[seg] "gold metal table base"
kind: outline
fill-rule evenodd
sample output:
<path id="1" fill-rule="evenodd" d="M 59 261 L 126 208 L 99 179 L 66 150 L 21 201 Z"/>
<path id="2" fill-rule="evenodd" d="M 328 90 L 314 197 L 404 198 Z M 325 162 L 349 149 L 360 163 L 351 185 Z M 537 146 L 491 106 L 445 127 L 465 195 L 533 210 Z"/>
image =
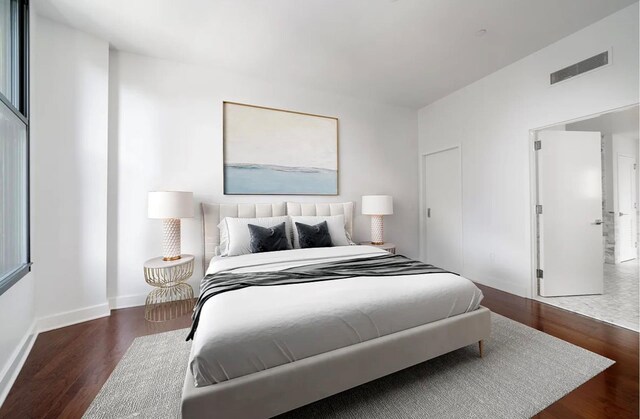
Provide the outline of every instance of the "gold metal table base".
<path id="1" fill-rule="evenodd" d="M 147 283 L 157 288 L 147 295 L 145 307 L 145 319 L 152 322 L 160 322 L 170 320 L 190 313 L 195 305 L 193 287 L 186 283 L 187 279 L 192 276 L 194 267 L 194 255 L 183 254 L 178 260 L 166 261 L 161 257 L 153 258 L 144 263 L 144 276 Z"/>
<path id="2" fill-rule="evenodd" d="M 195 304 L 193 288 L 188 283 L 181 283 L 174 286 L 158 288 L 150 292 L 146 299 L 145 308 L 145 319 L 152 322 L 161 322 L 177 318 L 187 314 L 191 313 Z"/>

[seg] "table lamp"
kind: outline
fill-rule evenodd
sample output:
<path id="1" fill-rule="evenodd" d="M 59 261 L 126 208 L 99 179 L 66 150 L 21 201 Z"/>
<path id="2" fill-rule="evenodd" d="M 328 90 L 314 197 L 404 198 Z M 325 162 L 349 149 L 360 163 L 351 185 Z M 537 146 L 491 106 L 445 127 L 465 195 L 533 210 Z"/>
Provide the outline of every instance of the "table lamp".
<path id="1" fill-rule="evenodd" d="M 194 216 L 193 197 L 193 192 L 167 191 L 155 191 L 148 194 L 148 219 L 163 219 L 163 260 L 168 261 L 177 260 L 181 258 L 181 218 L 191 218 Z"/>
<path id="2" fill-rule="evenodd" d="M 381 195 L 362 196 L 362 215 L 371 215 L 371 243 L 375 245 L 380 245 L 384 244 L 383 231 L 383 216 L 393 214 L 393 200 L 391 196 Z"/>

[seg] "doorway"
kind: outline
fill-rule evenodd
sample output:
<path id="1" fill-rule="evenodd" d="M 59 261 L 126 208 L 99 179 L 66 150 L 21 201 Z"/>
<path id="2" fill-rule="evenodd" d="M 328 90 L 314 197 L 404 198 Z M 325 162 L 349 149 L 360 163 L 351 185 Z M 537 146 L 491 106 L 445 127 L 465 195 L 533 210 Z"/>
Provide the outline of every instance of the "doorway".
<path id="1" fill-rule="evenodd" d="M 638 243 L 636 230 L 637 226 L 637 215 L 636 211 L 638 200 L 636 196 L 637 170 L 637 156 L 629 153 L 630 150 L 623 150 L 629 154 L 618 153 L 617 158 L 617 164 L 614 188 L 617 204 L 617 214 L 614 210 L 614 217 L 618 221 L 616 230 L 618 239 L 615 242 L 615 264 L 631 261 L 638 258 Z"/>
<path id="2" fill-rule="evenodd" d="M 535 213 L 536 279 L 535 298 L 549 304 L 640 332 L 639 299 L 640 274 L 638 263 L 640 257 L 638 245 L 638 203 L 640 195 L 638 188 L 638 163 L 640 159 L 639 106 L 628 108 L 534 131 Z"/>
<path id="3" fill-rule="evenodd" d="M 423 155 L 423 188 L 424 204 L 422 218 L 422 224 L 425 230 L 423 246 L 423 260 L 428 263 L 459 274 L 462 268 L 462 189 L 461 156 L 460 146 L 459 146 Z"/>

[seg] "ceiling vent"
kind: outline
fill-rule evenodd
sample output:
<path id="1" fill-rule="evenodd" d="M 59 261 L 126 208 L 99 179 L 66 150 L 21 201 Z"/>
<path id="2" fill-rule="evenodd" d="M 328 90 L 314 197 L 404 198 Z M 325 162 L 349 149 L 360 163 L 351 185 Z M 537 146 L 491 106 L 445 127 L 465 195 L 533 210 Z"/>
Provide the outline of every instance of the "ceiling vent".
<path id="1" fill-rule="evenodd" d="M 577 63 L 569 66 L 550 74 L 550 84 L 552 85 L 569 79 L 579 75 L 609 64 L 609 50 L 601 53 Z"/>

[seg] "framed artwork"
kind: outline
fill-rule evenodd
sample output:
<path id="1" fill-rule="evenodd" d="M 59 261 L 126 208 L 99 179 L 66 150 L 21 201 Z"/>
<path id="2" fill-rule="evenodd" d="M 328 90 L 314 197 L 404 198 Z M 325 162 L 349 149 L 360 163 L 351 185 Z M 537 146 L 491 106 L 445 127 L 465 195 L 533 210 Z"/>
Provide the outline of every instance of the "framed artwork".
<path id="1" fill-rule="evenodd" d="M 224 193 L 228 195 L 338 195 L 338 118 L 329 117 L 223 101 Z"/>

